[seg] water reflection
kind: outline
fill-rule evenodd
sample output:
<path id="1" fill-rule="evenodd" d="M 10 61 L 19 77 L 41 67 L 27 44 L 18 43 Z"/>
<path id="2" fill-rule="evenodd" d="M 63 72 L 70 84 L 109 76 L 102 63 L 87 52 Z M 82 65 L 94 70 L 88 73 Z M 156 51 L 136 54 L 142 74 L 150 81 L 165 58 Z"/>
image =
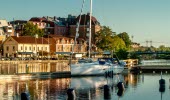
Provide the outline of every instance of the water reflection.
<path id="1" fill-rule="evenodd" d="M 112 77 L 97 76 L 89 77 L 79 77 L 63 78 L 35 79 L 29 80 L 31 79 L 23 80 L 14 80 L 0 79 L 0 100 L 20 100 L 20 96 L 22 92 L 28 91 L 32 100 L 66 100 L 67 98 L 67 90 L 72 87 L 75 91 L 76 96 L 75 100 L 154 100 L 168 100 L 168 98 L 170 98 L 169 92 L 170 94 L 169 87 L 169 80 L 170 74 L 163 74 L 163 77 L 166 81 L 165 87 L 162 88 L 166 90 L 164 91 L 160 91 L 159 81 L 160 77 L 160 74 L 152 74 L 154 73 L 148 74 L 133 74 L 129 73 L 127 74 L 123 74 L 115 75 Z M 119 82 L 123 82 L 125 87 L 125 91 L 120 91 L 116 84 Z M 104 88 L 104 86 L 108 86 L 108 88 Z M 107 91 L 104 90 L 106 89 Z"/>
<path id="2" fill-rule="evenodd" d="M 70 71 L 70 69 L 68 65 L 68 62 L 28 62 L 30 61 L 26 62 L 16 62 L 18 61 L 12 62 L 12 61 L 10 62 L 4 62 L 0 64 L 0 74 L 14 74 L 29 73 L 37 73 L 42 72 L 40 73 L 47 72 L 63 72 Z"/>
<path id="3" fill-rule="evenodd" d="M 70 79 L 71 78 L 61 78 L 57 79 L 53 79 L 43 80 L 36 79 L 38 80 L 29 80 L 25 81 L 13 80 L 5 81 L 7 80 L 0 80 L 0 100 L 2 99 L 11 100 L 20 100 L 20 94 L 26 91 L 27 91 L 31 94 L 30 95 L 31 100 L 57 100 L 61 95 L 65 94 L 65 90 L 69 87 Z"/>
<path id="4" fill-rule="evenodd" d="M 110 92 L 112 91 L 116 91 L 118 90 L 117 87 L 116 88 L 118 82 L 124 82 L 124 76 L 120 74 L 119 75 L 115 75 L 112 77 L 108 77 L 106 78 L 101 76 L 101 77 L 73 77 L 71 79 L 71 83 L 70 88 L 71 88 L 75 89 L 76 93 L 76 99 L 81 99 L 92 100 L 96 100 L 94 99 L 98 100 L 100 97 L 101 93 L 105 94 L 103 98 L 111 99 L 111 97 Z M 108 91 L 104 91 L 104 86 L 108 85 L 106 86 L 108 86 Z M 103 92 L 107 92 L 108 93 L 103 93 Z"/>

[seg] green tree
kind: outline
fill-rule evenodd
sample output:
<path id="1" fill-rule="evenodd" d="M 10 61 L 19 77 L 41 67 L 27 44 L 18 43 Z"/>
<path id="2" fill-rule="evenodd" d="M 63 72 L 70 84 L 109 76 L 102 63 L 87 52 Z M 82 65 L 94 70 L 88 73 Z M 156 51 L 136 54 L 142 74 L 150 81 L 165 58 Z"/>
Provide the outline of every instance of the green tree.
<path id="1" fill-rule="evenodd" d="M 128 53 L 126 49 L 120 49 L 116 52 L 116 56 L 117 55 L 119 59 L 127 59 L 128 55 Z"/>
<path id="2" fill-rule="evenodd" d="M 23 30 L 23 34 L 21 35 L 28 36 L 35 36 L 36 34 L 40 37 L 44 35 L 44 30 L 43 29 L 39 29 L 37 25 L 35 25 L 31 22 L 29 22 L 25 24 Z"/>
<path id="3" fill-rule="evenodd" d="M 110 50 L 113 48 L 111 47 L 110 46 L 113 40 L 113 36 L 114 34 L 110 28 L 106 26 L 103 26 L 101 30 L 95 34 L 95 41 L 96 39 L 95 43 L 97 46 L 98 47 L 103 50 Z"/>
<path id="4" fill-rule="evenodd" d="M 166 49 L 165 45 L 160 45 L 158 49 L 158 51 L 166 51 Z"/>
<path id="5" fill-rule="evenodd" d="M 126 47 L 129 48 L 130 48 L 131 42 L 131 41 L 129 37 L 128 33 L 124 32 L 117 35 L 121 38 L 122 38 L 125 43 Z"/>
<path id="6" fill-rule="evenodd" d="M 114 50 L 116 52 L 120 50 L 121 49 L 126 49 L 126 46 L 124 41 L 116 35 L 115 37 L 114 35 L 112 42 L 111 47 L 112 45 L 112 50 Z"/>
<path id="7" fill-rule="evenodd" d="M 117 36 L 116 35 L 113 31 L 112 33 L 112 31 L 109 27 L 103 26 L 103 27 L 100 31 L 95 34 L 95 37 L 96 41 L 95 41 L 98 48 L 102 49 L 103 50 L 109 50 L 109 51 L 113 50 L 117 51 L 117 50 L 126 48 L 125 44 L 123 40 Z"/>

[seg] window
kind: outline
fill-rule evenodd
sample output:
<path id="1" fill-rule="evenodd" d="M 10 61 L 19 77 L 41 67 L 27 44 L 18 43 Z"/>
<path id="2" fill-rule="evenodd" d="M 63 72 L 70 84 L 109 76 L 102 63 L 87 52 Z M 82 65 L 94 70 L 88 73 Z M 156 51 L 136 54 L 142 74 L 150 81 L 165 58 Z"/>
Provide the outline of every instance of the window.
<path id="1" fill-rule="evenodd" d="M 39 48 L 38 46 L 38 50 L 39 52 Z"/>
<path id="2" fill-rule="evenodd" d="M 43 50 L 43 47 L 41 47 L 41 50 Z"/>
<path id="3" fill-rule="evenodd" d="M 13 46 L 13 51 L 15 51 L 15 46 Z"/>
<path id="4" fill-rule="evenodd" d="M 30 45 L 29 50 L 31 50 L 31 46 Z"/>
<path id="5" fill-rule="evenodd" d="M 8 45 L 6 48 L 7 52 L 9 49 Z"/>
<path id="6" fill-rule="evenodd" d="M 25 50 L 27 50 L 27 47 L 25 47 Z"/>
<path id="7" fill-rule="evenodd" d="M 45 49 L 47 50 L 47 46 Z"/>
<path id="8" fill-rule="evenodd" d="M 22 50 L 22 45 L 20 49 Z"/>

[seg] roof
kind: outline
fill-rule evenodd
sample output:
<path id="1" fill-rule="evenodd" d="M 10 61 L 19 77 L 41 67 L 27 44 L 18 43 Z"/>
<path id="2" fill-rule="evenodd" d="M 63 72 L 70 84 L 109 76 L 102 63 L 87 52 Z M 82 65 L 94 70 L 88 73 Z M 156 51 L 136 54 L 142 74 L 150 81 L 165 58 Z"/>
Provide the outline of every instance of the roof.
<path id="1" fill-rule="evenodd" d="M 80 25 L 87 25 L 87 23 L 88 23 L 90 19 L 90 15 L 88 14 L 83 14 L 82 16 L 81 14 L 81 18 Z M 100 24 L 95 17 L 92 16 L 91 18 L 92 22 L 92 26 L 93 25 L 99 24 L 100 26 Z M 77 20 L 78 23 L 80 16 L 80 15 L 79 15 L 76 20 Z"/>
<path id="2" fill-rule="evenodd" d="M 65 26 L 63 22 L 59 21 L 55 21 L 55 23 L 54 21 L 55 25 L 61 26 Z"/>
<path id="3" fill-rule="evenodd" d="M 37 17 L 33 17 L 28 21 L 38 22 L 42 22 L 43 20 L 47 20 L 45 18 Z"/>
<path id="4" fill-rule="evenodd" d="M 24 24 L 28 22 L 25 20 L 13 20 L 15 21 L 10 21 L 10 24 Z"/>
<path id="5" fill-rule="evenodd" d="M 22 36 L 16 37 L 18 36 L 11 36 L 13 39 L 19 43 L 32 44 L 48 44 L 48 40 L 47 42 L 46 39 L 40 37 L 38 38 L 33 37 L 29 36 Z"/>

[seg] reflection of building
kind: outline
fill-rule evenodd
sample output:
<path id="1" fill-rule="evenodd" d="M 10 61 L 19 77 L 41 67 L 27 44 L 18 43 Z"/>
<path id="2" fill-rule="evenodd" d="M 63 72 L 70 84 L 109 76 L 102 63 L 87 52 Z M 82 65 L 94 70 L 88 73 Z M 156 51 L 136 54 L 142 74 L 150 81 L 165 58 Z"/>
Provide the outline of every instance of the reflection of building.
<path id="1" fill-rule="evenodd" d="M 12 63 L 10 63 L 0 64 L 0 74 L 3 75 L 8 75 L 8 74 L 12 75 L 24 73 L 30 74 L 35 73 L 37 74 L 42 73 L 46 73 L 45 76 L 45 77 L 49 77 L 54 76 L 54 78 L 56 74 L 63 75 L 67 75 L 68 76 L 70 72 L 70 67 L 68 66 L 68 62 L 59 62 L 55 63 L 47 61 L 40 62 L 34 61 L 36 62 L 32 61 L 29 64 L 28 61 L 22 61 L 22 63 L 19 62 L 21 61 L 16 61 Z M 67 76 L 63 76 L 65 77 Z"/>
<path id="2" fill-rule="evenodd" d="M 12 80 L 8 81 L 6 79 L 1 81 L 0 82 L 0 99 L 2 99 L 3 100 L 8 98 L 8 100 L 19 100 L 20 96 L 21 93 L 27 91 L 29 92 L 31 99 L 32 100 L 46 100 L 48 98 L 49 100 L 52 95 L 54 97 L 53 100 L 57 100 L 59 98 L 58 96 L 62 95 L 69 86 L 70 80 L 69 78 L 58 78 L 60 79 L 55 79 L 41 80 L 41 79 L 21 81 Z"/>
<path id="3" fill-rule="evenodd" d="M 128 83 L 132 85 L 133 86 L 137 86 L 139 80 L 139 76 L 134 74 L 128 74 Z"/>

